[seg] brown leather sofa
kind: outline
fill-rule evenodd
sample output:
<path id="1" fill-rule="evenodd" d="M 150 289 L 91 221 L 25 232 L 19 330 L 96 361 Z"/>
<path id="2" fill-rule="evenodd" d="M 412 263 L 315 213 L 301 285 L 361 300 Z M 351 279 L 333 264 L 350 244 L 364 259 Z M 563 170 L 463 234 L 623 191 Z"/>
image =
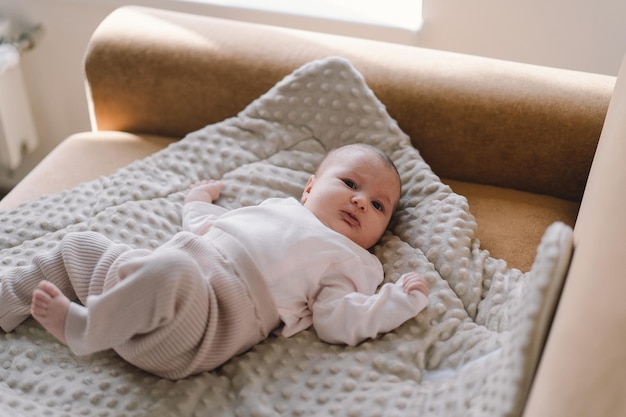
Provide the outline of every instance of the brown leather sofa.
<path id="1" fill-rule="evenodd" d="M 626 231 L 624 186 L 626 182 L 626 127 L 621 114 L 626 108 L 626 70 L 617 78 L 431 50 L 339 37 L 138 7 L 124 7 L 111 14 L 95 32 L 86 53 L 85 67 L 94 131 L 76 134 L 66 139 L 0 202 L 0 209 L 12 208 L 41 195 L 53 193 L 106 174 L 162 148 L 191 131 L 232 116 L 296 68 L 310 60 L 340 54 L 352 62 L 431 167 L 453 190 L 467 197 L 478 224 L 478 237 L 492 255 L 523 271 L 529 271 L 541 236 L 550 223 L 560 220 L 574 227 L 575 251 L 524 414 L 528 416 L 626 416 L 626 398 L 621 394 L 626 385 L 626 350 L 621 343 L 626 325 L 626 280 L 619 260 L 626 259 L 626 245 L 620 242 Z"/>

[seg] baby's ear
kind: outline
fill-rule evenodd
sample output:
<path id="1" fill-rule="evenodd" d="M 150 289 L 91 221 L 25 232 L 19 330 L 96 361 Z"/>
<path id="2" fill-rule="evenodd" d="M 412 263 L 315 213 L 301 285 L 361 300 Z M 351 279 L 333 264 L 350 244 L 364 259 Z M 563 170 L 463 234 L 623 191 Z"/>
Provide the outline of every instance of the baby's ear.
<path id="1" fill-rule="evenodd" d="M 316 178 L 315 179 L 315 175 L 311 175 L 311 176 L 307 182 L 301 197 L 301 203 L 305 203 L 311 190 Z"/>

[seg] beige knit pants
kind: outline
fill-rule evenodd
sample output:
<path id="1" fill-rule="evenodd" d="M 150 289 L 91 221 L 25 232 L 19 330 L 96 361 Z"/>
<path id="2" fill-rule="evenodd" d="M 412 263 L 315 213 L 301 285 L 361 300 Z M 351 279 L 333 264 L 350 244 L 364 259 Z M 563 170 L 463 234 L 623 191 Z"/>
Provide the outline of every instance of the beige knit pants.
<path id="1" fill-rule="evenodd" d="M 69 299 L 78 299 L 85 307 L 72 305 L 64 328 L 68 344 L 74 353 L 81 355 L 112 348 L 127 361 L 144 370 L 173 380 L 215 368 L 264 339 L 279 323 L 278 314 L 265 284 L 247 253 L 230 236 L 215 230 L 206 238 L 183 231 L 157 250 L 133 249 L 127 245 L 114 243 L 96 232 L 69 233 L 55 250 L 36 256 L 29 267 L 17 268 L 0 279 L 0 324 L 7 332 L 28 317 L 32 292 L 42 279 L 52 281 Z"/>

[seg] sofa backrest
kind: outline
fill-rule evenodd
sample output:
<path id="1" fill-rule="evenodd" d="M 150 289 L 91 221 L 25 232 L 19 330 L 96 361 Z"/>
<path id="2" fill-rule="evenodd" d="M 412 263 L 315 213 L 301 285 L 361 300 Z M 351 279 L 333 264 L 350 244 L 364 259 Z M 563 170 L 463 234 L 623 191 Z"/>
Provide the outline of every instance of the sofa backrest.
<path id="1" fill-rule="evenodd" d="M 615 80 L 614 77 L 549 68 L 413 47 L 288 29 L 139 7 L 122 7 L 106 18 L 93 35 L 86 56 L 85 65 L 95 127 L 100 130 L 118 130 L 181 137 L 191 131 L 235 115 L 286 75 L 306 62 L 331 55 L 340 55 L 350 60 L 438 175 L 447 178 L 508 187 L 580 201 Z"/>

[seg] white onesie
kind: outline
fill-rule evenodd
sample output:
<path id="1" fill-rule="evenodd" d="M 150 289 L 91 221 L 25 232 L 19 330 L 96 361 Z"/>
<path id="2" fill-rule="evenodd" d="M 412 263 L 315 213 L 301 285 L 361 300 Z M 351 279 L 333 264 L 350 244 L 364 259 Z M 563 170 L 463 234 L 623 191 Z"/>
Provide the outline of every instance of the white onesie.
<path id="1" fill-rule="evenodd" d="M 216 205 L 200 202 L 186 203 L 183 213 L 183 229 L 203 235 L 212 228 L 219 229 L 232 236 L 247 248 L 266 283 L 278 309 L 279 317 L 284 325 L 277 333 L 289 337 L 313 325 L 319 337 L 326 342 L 354 345 L 363 340 L 394 329 L 417 314 L 428 305 L 428 297 L 416 290 L 407 295 L 401 288 L 402 278 L 396 283 L 385 284 L 376 292 L 384 277 L 381 263 L 375 256 L 346 237 L 325 226 L 313 213 L 293 198 L 271 198 L 258 205 L 227 211 Z"/>

